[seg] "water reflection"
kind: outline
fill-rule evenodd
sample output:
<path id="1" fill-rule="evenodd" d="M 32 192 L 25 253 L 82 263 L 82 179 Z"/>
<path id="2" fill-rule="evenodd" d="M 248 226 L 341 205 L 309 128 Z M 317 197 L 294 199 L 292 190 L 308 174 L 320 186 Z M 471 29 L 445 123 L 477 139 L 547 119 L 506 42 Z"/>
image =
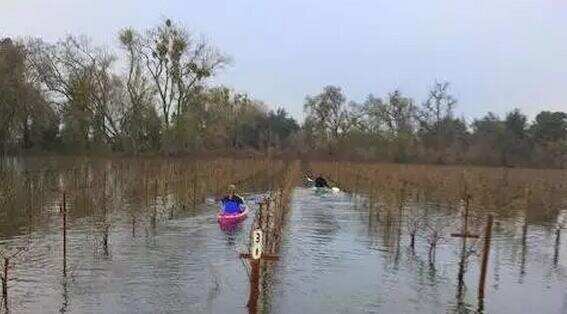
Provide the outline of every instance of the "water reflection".
<path id="1" fill-rule="evenodd" d="M 272 308 L 275 313 L 299 312 L 320 313 L 371 312 L 437 313 L 442 312 L 478 312 L 497 313 L 522 312 L 527 305 L 541 312 L 560 312 L 563 306 L 564 290 L 567 286 L 564 264 L 563 274 L 552 277 L 545 275 L 553 262 L 556 230 L 548 225 L 530 225 L 526 233 L 526 246 L 522 246 L 523 224 L 518 233 L 511 232 L 516 218 L 498 218 L 492 232 L 491 254 L 488 263 L 486 294 L 484 298 L 477 298 L 481 244 L 480 240 L 469 240 L 463 252 L 462 240 L 449 238 L 447 234 L 460 230 L 461 215 L 454 207 L 437 204 L 408 203 L 404 208 L 401 223 L 397 212 L 383 204 L 372 211 L 361 205 L 363 198 L 359 197 L 357 206 L 347 197 L 335 196 L 333 201 L 313 194 L 308 190 L 298 188 L 294 197 L 289 231 L 282 249 L 282 259 L 277 267 Z M 438 245 L 436 258 L 432 263 L 428 258 L 430 229 L 420 229 L 415 236 L 415 249 L 411 249 L 411 239 L 405 223 L 410 215 L 421 215 L 426 211 L 430 223 L 444 236 Z M 337 226 L 321 245 L 318 230 L 328 228 L 330 220 Z M 483 229 L 482 219 L 471 221 L 471 232 L 480 233 Z M 531 269 L 525 272 L 523 283 L 515 280 L 518 268 Z M 520 258 L 514 260 L 516 239 L 520 240 Z M 319 202 L 326 205 L 326 211 L 315 210 L 311 204 Z M 527 249 L 528 243 L 538 243 L 538 249 Z M 547 251 L 549 258 L 542 257 L 542 251 Z M 460 263 L 464 251 L 466 259 Z M 553 221 L 552 217 L 544 221 Z"/>
<path id="2" fill-rule="evenodd" d="M 69 307 L 68 286 L 68 282 L 66 276 L 65 276 L 62 281 L 62 296 L 61 306 L 59 310 L 59 313 L 65 313 L 67 312 Z"/>
<path id="3" fill-rule="evenodd" d="M 236 246 L 239 234 L 242 232 L 243 224 L 241 221 L 240 223 L 230 224 L 219 224 L 220 229 L 224 232 L 226 241 L 228 246 L 228 247 L 233 248 L 237 247 Z"/>

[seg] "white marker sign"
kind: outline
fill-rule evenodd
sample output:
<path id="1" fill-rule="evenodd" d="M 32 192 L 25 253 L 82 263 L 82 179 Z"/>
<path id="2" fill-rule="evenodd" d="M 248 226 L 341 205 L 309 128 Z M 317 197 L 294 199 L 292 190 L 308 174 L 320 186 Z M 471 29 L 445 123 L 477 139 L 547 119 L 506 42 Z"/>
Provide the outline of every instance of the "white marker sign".
<path id="1" fill-rule="evenodd" d="M 263 240 L 263 236 L 262 231 L 260 229 L 253 231 L 253 240 L 251 250 L 251 254 L 253 259 L 259 259 L 261 256 L 263 247 L 262 246 Z"/>

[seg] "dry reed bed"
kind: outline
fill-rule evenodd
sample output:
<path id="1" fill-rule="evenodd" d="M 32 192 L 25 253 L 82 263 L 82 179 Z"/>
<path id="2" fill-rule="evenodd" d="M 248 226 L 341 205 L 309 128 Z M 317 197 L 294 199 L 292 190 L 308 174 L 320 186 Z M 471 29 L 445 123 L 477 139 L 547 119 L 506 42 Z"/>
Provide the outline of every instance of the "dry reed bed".
<path id="1" fill-rule="evenodd" d="M 244 190 L 262 177 L 269 177 L 283 166 L 283 162 L 267 160 L 237 160 L 221 159 L 209 161 L 200 161 L 177 159 L 162 160 L 154 159 L 96 159 L 76 164 L 70 164 L 71 168 L 53 168 L 45 170 L 26 170 L 4 169 L 0 174 L 0 208 L 5 220 L 15 221 L 23 220 L 12 224 L 17 232 L 22 225 L 33 225 L 33 221 L 21 212 L 29 212 L 32 219 L 58 209 L 64 192 L 67 197 L 67 207 L 71 217 L 78 218 L 107 213 L 111 210 L 127 208 L 140 212 L 149 209 L 153 212 L 154 207 L 167 211 L 174 209 L 192 209 L 204 201 L 207 196 L 221 194 L 229 184 L 238 183 Z M 53 167 L 63 167 L 59 164 Z"/>
<path id="2" fill-rule="evenodd" d="M 520 210 L 525 210 L 535 217 L 557 214 L 561 210 L 566 208 L 567 170 L 557 170 L 519 169 L 451 166 L 409 165 L 320 162 L 311 164 L 314 170 L 323 173 L 346 190 L 356 194 L 365 194 L 368 198 L 371 207 L 380 201 L 390 204 L 402 201 L 437 202 L 452 204 L 462 204 L 463 200 L 470 199 L 471 210 L 480 211 L 490 211 L 503 215 Z"/>

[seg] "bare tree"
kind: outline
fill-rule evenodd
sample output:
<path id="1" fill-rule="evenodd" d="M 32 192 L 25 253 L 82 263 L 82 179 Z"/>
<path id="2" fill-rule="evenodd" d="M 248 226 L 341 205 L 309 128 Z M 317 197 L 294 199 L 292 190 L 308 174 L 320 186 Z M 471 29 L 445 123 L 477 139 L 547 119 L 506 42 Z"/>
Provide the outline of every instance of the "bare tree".
<path id="1" fill-rule="evenodd" d="M 140 54 L 142 42 L 142 38 L 137 32 L 130 28 L 126 28 L 120 32 L 119 37 L 122 49 L 126 51 L 126 60 L 128 65 L 125 82 L 126 96 L 126 106 L 122 123 L 122 130 L 123 134 L 128 140 L 129 148 L 135 152 L 138 152 L 157 148 L 160 134 L 160 126 L 153 100 L 155 92 L 151 85 L 151 80 L 144 70 L 144 64 Z"/>
<path id="2" fill-rule="evenodd" d="M 166 20 L 165 23 L 147 31 L 145 35 L 141 37 L 137 45 L 130 46 L 138 51 L 134 52 L 143 59 L 145 69 L 148 73 L 158 97 L 159 106 L 166 128 L 170 126 L 174 117 L 181 115 L 186 108 L 193 88 L 202 83 L 206 79 L 212 77 L 219 69 L 228 64 L 229 59 L 214 48 L 206 40 L 195 40 L 188 30 L 175 24 L 170 20 Z"/>
<path id="3" fill-rule="evenodd" d="M 422 127 L 424 127 L 431 131 L 438 130 L 442 127 L 442 122 L 453 117 L 453 111 L 458 102 L 449 92 L 450 83 L 448 82 L 435 82 L 434 87 L 430 90 L 428 99 L 425 102 L 419 116 Z"/>
<path id="4" fill-rule="evenodd" d="M 304 107 L 308 115 L 307 119 L 311 124 L 313 133 L 325 144 L 331 148 L 338 138 L 346 133 L 346 127 L 348 120 L 348 113 L 345 106 L 346 102 L 346 98 L 340 88 L 335 86 L 326 86 L 321 94 L 314 96 L 307 96 Z"/>
<path id="5" fill-rule="evenodd" d="M 31 61 L 36 74 L 59 107 L 61 112 L 68 116 L 67 123 L 76 122 L 77 119 L 85 121 L 80 127 L 81 136 L 87 141 L 91 139 L 99 140 L 102 136 L 107 143 L 112 142 L 117 136 L 119 132 L 119 125 L 113 111 L 120 107 L 119 100 L 120 86 L 118 77 L 112 74 L 111 69 L 116 57 L 102 49 L 91 45 L 89 40 L 83 37 L 70 37 L 55 44 L 48 44 L 38 40 L 31 42 L 29 46 L 32 50 Z"/>
<path id="6" fill-rule="evenodd" d="M 41 91 L 37 79 L 30 70 L 29 51 L 23 43 L 6 39 L 0 42 L 0 145 L 5 146 L 9 141 L 13 144 L 19 142 L 21 148 L 28 149 L 35 144 L 43 144 L 42 140 L 54 140 L 46 134 L 49 130 L 57 127 L 56 118 L 52 108 L 47 102 L 45 97 Z"/>

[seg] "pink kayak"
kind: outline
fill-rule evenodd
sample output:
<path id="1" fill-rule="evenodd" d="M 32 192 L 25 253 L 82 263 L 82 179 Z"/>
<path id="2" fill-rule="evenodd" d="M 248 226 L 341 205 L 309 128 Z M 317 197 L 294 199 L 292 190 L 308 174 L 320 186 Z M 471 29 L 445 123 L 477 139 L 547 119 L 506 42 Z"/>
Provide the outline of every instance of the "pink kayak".
<path id="1" fill-rule="evenodd" d="M 249 211 L 247 206 L 245 207 L 243 212 L 234 214 L 228 214 L 220 213 L 217 215 L 217 219 L 219 223 L 224 224 L 228 224 L 237 223 L 242 221 L 246 219 Z"/>

